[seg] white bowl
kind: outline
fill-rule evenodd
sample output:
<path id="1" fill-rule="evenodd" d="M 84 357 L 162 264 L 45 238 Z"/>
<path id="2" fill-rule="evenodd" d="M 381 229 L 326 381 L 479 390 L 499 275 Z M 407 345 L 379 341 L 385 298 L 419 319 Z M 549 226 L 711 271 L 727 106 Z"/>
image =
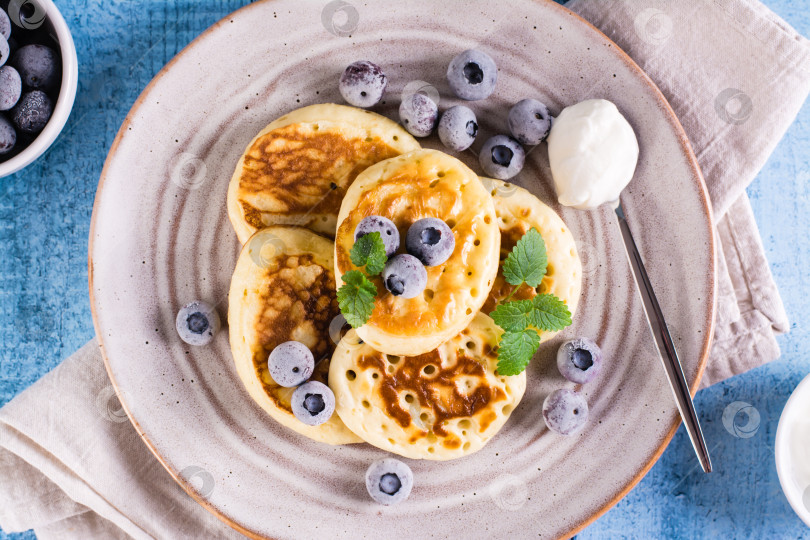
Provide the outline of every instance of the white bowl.
<path id="1" fill-rule="evenodd" d="M 801 421 L 808 423 L 810 415 L 810 374 L 800 382 L 787 402 L 781 414 L 776 434 L 775 445 L 775 458 L 777 472 L 782 489 L 791 506 L 804 523 L 810 526 L 810 446 L 805 452 L 806 463 L 802 465 L 805 471 L 801 471 L 791 451 L 791 439 L 797 435 L 797 424 Z M 810 426 L 805 426 L 806 437 L 810 437 Z"/>
<path id="2" fill-rule="evenodd" d="M 27 148 L 12 158 L 0 164 L 0 177 L 4 177 L 20 170 L 30 164 L 40 156 L 50 147 L 64 127 L 72 109 L 76 94 L 78 82 L 78 60 L 75 46 L 70 30 L 58 9 L 52 0 L 36 0 L 37 5 L 45 11 L 46 18 L 44 24 L 51 26 L 59 44 L 62 66 L 62 80 L 58 98 L 51 118 L 43 130 Z M 19 27 L 12 23 L 12 32 L 19 31 Z"/>

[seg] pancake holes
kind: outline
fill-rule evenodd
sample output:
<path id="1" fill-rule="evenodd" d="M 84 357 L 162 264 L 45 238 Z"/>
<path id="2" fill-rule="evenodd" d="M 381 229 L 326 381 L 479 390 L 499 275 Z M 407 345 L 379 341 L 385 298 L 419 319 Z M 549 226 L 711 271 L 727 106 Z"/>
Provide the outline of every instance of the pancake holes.
<path id="1" fill-rule="evenodd" d="M 490 194 L 491 194 L 491 196 L 495 197 L 497 194 L 497 189 L 493 189 Z"/>
<path id="2" fill-rule="evenodd" d="M 546 273 L 547 276 L 551 276 L 554 275 L 554 266 L 548 263 Z"/>
<path id="3" fill-rule="evenodd" d="M 465 442 L 462 447 L 463 450 L 468 450 L 470 448 L 471 444 L 470 442 Z"/>
<path id="4" fill-rule="evenodd" d="M 467 431 L 466 430 L 462 430 L 462 436 L 466 436 L 467 435 Z"/>
<path id="5" fill-rule="evenodd" d="M 472 288 L 470 291 L 471 296 L 474 298 L 478 296 L 479 292 L 477 288 Z"/>
<path id="6" fill-rule="evenodd" d="M 490 215 L 486 215 L 484 218 L 484 222 L 487 224 L 490 224 L 492 220 L 491 216 Z"/>
<path id="7" fill-rule="evenodd" d="M 566 229 L 565 228 L 561 228 L 561 232 L 564 233 L 566 232 Z"/>
<path id="8" fill-rule="evenodd" d="M 433 453 L 435 452 L 435 448 L 433 447 L 429 447 L 428 450 L 429 453 Z"/>
<path id="9" fill-rule="evenodd" d="M 466 313 L 468 315 L 472 314 L 472 310 L 471 308 L 467 308 Z"/>
<path id="10" fill-rule="evenodd" d="M 473 349 L 475 348 L 475 343 L 472 341 L 468 341 L 466 344 L 467 348 L 472 350 Z"/>
<path id="11" fill-rule="evenodd" d="M 389 365 L 387 369 L 388 372 L 390 373 L 394 373 L 395 369 L 396 368 L 392 365 Z"/>
<path id="12" fill-rule="evenodd" d="M 471 423 L 469 419 L 463 419 L 458 422 L 458 425 L 460 428 L 467 429 L 471 427 Z"/>
<path id="13" fill-rule="evenodd" d="M 440 178 L 444 177 L 446 173 L 443 171 L 439 171 L 437 174 L 438 177 Z"/>
<path id="14" fill-rule="evenodd" d="M 356 374 L 353 370 L 349 370 L 346 372 L 346 376 L 349 381 L 354 381 L 356 378 Z"/>
<path id="15" fill-rule="evenodd" d="M 577 255 L 576 251 L 573 247 L 570 251 L 570 256 L 572 257 L 576 257 Z"/>
<path id="16" fill-rule="evenodd" d="M 373 380 L 374 379 L 378 379 L 379 378 L 379 374 L 376 372 L 375 371 L 372 375 Z"/>
<path id="17" fill-rule="evenodd" d="M 387 424 L 383 424 L 381 427 L 381 428 L 383 431 L 387 431 L 388 427 L 388 425 Z"/>
<path id="18" fill-rule="evenodd" d="M 427 422 L 429 418 L 428 414 L 423 412 L 423 413 L 420 414 L 420 420 L 424 422 Z"/>
<path id="19" fill-rule="evenodd" d="M 539 294 L 544 294 L 548 293 L 549 289 L 549 288 L 548 284 L 544 281 L 538 286 L 537 290 Z"/>
<path id="20" fill-rule="evenodd" d="M 502 410 L 503 415 L 510 415 L 513 409 L 511 405 L 507 405 L 503 407 Z"/>
<path id="21" fill-rule="evenodd" d="M 319 129 L 319 125 L 315 124 L 314 126 L 313 124 L 313 131 L 318 131 Z"/>
<path id="22" fill-rule="evenodd" d="M 424 296 L 425 300 L 429 302 L 433 300 L 435 292 L 431 289 L 425 289 L 424 294 Z"/>
<path id="23" fill-rule="evenodd" d="M 397 135 L 394 135 L 393 138 L 394 141 L 398 141 L 399 139 Z"/>
<path id="24" fill-rule="evenodd" d="M 394 439 L 392 438 L 388 438 L 388 442 L 392 445 L 396 444 L 395 443 Z"/>
<path id="25" fill-rule="evenodd" d="M 410 403 L 409 404 L 414 402 L 414 396 L 410 394 L 406 394 L 404 400 L 405 398 L 406 403 Z"/>
<path id="26" fill-rule="evenodd" d="M 479 246 L 481 242 L 480 243 L 480 239 L 475 239 L 474 244 L 475 246 Z"/>
<path id="27" fill-rule="evenodd" d="M 435 188 L 436 186 L 439 182 L 438 178 L 437 180 L 433 180 L 429 185 L 430 188 Z"/>
<path id="28" fill-rule="evenodd" d="M 472 276 L 473 274 L 473 272 L 472 271 L 468 271 L 467 274 L 467 276 Z"/>
<path id="29" fill-rule="evenodd" d="M 373 141 L 372 137 L 367 137 L 365 140 L 365 142 L 371 142 Z"/>
<path id="30" fill-rule="evenodd" d="M 363 400 L 362 403 L 363 407 L 368 408 L 370 408 L 370 402 L 366 400 Z"/>
<path id="31" fill-rule="evenodd" d="M 453 228 L 456 226 L 456 221 L 452 219 L 448 220 L 446 222 L 447 226 L 452 229 Z"/>
<path id="32" fill-rule="evenodd" d="M 424 374 L 429 375 L 433 375 L 436 371 L 436 367 L 431 364 L 427 364 L 423 369 Z"/>
<path id="33" fill-rule="evenodd" d="M 387 355 L 386 354 L 388 362 L 391 364 L 396 364 L 400 361 L 400 357 L 399 356 Z"/>
<path id="34" fill-rule="evenodd" d="M 438 439 L 436 435 L 432 432 L 430 432 L 427 436 L 427 441 L 431 443 L 438 441 Z"/>
<path id="35" fill-rule="evenodd" d="M 326 216 L 322 216 L 321 220 L 322 222 L 326 222 L 328 219 L 328 217 Z"/>

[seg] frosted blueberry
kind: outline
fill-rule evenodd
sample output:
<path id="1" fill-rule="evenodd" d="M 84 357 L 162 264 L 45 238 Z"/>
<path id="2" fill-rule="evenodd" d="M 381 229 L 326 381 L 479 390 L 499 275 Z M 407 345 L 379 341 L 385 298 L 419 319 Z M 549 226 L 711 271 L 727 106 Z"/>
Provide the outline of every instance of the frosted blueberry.
<path id="1" fill-rule="evenodd" d="M 534 99 L 524 99 L 513 106 L 510 110 L 508 116 L 508 123 L 511 134 L 519 142 L 526 145 L 534 145 L 538 144 L 547 138 L 550 132 L 552 122 L 552 118 L 546 105 L 539 101 Z"/>
<path id="2" fill-rule="evenodd" d="M 436 124 L 438 116 L 438 108 L 436 103 L 431 99 L 425 95 L 417 92 L 404 97 L 399 109 L 400 120 L 407 131 L 417 137 L 425 137 L 430 135 Z"/>
<path id="3" fill-rule="evenodd" d="M 423 218 L 413 223 L 406 234 L 406 246 L 408 253 L 420 260 L 426 266 L 436 266 L 445 262 L 453 253 L 455 246 L 455 238 L 451 229 L 443 220 L 436 218 Z"/>
<path id="4" fill-rule="evenodd" d="M 447 80 L 452 90 L 459 98 L 467 100 L 480 100 L 486 98 L 493 92 L 497 79 L 497 68 L 493 59 L 486 53 L 475 50 L 466 50 L 458 55 L 450 62 L 447 72 Z"/>
<path id="5" fill-rule="evenodd" d="M 557 365 L 560 372 L 565 378 L 575 383 L 584 384 L 594 379 L 601 371 L 603 358 L 602 351 L 592 340 L 582 337 L 565 342 L 559 348 L 557 354 Z"/>
<path id="6" fill-rule="evenodd" d="M 581 394 L 568 389 L 558 389 L 547 396 L 543 403 L 542 414 L 549 429 L 561 435 L 572 435 L 580 431 L 586 424 L 588 417 L 588 403 Z"/>
<path id="7" fill-rule="evenodd" d="M 398 229 L 392 221 L 385 217 L 377 215 L 372 215 L 362 219 L 355 229 L 354 241 L 356 241 L 361 237 L 372 232 L 378 232 L 380 235 L 385 246 L 387 256 L 390 257 L 396 252 L 400 244 L 400 237 Z"/>
<path id="8" fill-rule="evenodd" d="M 467 107 L 459 105 L 450 108 L 443 113 L 438 125 L 438 134 L 440 139 L 445 146 L 450 149 L 459 152 L 465 150 L 471 146 L 475 139 L 478 131 L 478 126 L 475 114 L 472 110 Z"/>
<path id="9" fill-rule="evenodd" d="M 272 350 L 268 358 L 268 369 L 271 376 L 276 383 L 283 387 L 292 387 L 300 385 L 309 379 L 313 372 L 315 364 L 313 355 L 309 348 L 297 341 L 287 341 L 279 345 Z"/>
<path id="10" fill-rule="evenodd" d="M 418 296 L 425 289 L 427 282 L 427 272 L 420 260 L 413 256 L 408 254 L 399 254 L 388 260 L 383 270 L 382 275 L 383 281 L 387 290 L 393 295 L 408 299 Z"/>
<path id="11" fill-rule="evenodd" d="M 317 381 L 309 381 L 296 388 L 292 395 L 291 404 L 293 413 L 298 420 L 307 425 L 314 426 L 322 424 L 329 420 L 334 412 L 335 406 L 335 398 L 334 394 L 330 388 L 324 384 Z"/>
<path id="12" fill-rule="evenodd" d="M 202 301 L 195 301 L 188 304 L 179 310 L 176 319 L 176 329 L 181 339 L 188 344 L 198 346 L 204 346 L 211 342 L 220 329 L 221 325 L 220 317 L 214 308 L 206 302 Z"/>
<path id="13" fill-rule="evenodd" d="M 399 503 L 407 499 L 411 492 L 413 485 L 413 474 L 411 470 L 405 463 L 393 458 L 387 458 L 375 462 L 368 468 L 365 477 L 367 491 L 374 501 L 384 505 L 391 505 Z"/>
<path id="14" fill-rule="evenodd" d="M 506 135 L 495 135 L 486 141 L 482 147 L 479 156 L 479 163 L 486 175 L 495 178 L 502 180 L 506 180 L 511 178 L 518 174 L 523 168 L 525 160 L 525 153 L 521 145 L 514 139 Z"/>
<path id="15" fill-rule="evenodd" d="M 364 60 L 351 63 L 344 71 L 340 78 L 339 85 L 339 90 L 344 99 L 350 104 L 359 107 L 371 107 L 380 102 L 387 84 L 387 77 L 379 66 L 369 61 Z"/>

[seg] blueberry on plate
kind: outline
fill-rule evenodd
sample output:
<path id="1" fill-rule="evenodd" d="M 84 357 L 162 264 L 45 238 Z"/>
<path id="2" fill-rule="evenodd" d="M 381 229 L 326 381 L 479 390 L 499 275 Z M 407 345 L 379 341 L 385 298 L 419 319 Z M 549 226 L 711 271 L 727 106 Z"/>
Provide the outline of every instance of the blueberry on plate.
<path id="1" fill-rule="evenodd" d="M 21 97 L 22 87 L 21 79 L 19 73 L 11 66 L 3 66 L 0 70 L 0 111 L 5 111 L 10 109 L 15 106 Z"/>
<path id="2" fill-rule="evenodd" d="M 413 223 L 408 230 L 406 237 L 406 246 L 408 253 L 418 259 L 426 266 L 436 266 L 442 264 L 452 255 L 455 245 L 455 238 L 451 229 L 443 220 L 436 218 L 423 218 Z"/>
<path id="3" fill-rule="evenodd" d="M 561 374 L 570 381 L 580 384 L 588 383 L 598 375 L 602 368 L 603 355 L 599 347 L 591 339 L 581 337 L 563 343 L 557 351 L 557 365 Z"/>
<path id="4" fill-rule="evenodd" d="M 399 503 L 407 499 L 411 492 L 413 485 L 413 474 L 408 465 L 396 459 L 387 458 L 375 462 L 367 469 L 365 477 L 367 490 L 372 499 L 376 502 L 383 505 L 391 505 Z"/>
<path id="5" fill-rule="evenodd" d="M 586 424 L 588 417 L 588 403 L 581 394 L 568 389 L 558 389 L 547 396 L 543 403 L 542 414 L 549 429 L 561 435 L 572 435 L 580 431 Z"/>
<path id="6" fill-rule="evenodd" d="M 15 106 L 11 111 L 11 116 L 14 123 L 21 132 L 28 134 L 35 134 L 40 132 L 45 126 L 49 120 L 53 111 L 52 103 L 49 97 L 41 90 L 34 90 L 23 95 Z"/>
<path id="7" fill-rule="evenodd" d="M 382 275 L 383 281 L 387 290 L 393 295 L 408 299 L 416 297 L 425 289 L 427 282 L 427 272 L 420 260 L 413 256 L 408 254 L 399 254 L 388 260 L 383 270 Z"/>
<path id="8" fill-rule="evenodd" d="M 178 334 L 183 341 L 191 345 L 200 346 L 206 345 L 212 341 L 219 330 L 221 326 L 220 318 L 213 306 L 203 301 L 195 301 L 188 304 L 179 310 L 176 319 L 176 327 Z"/>
<path id="9" fill-rule="evenodd" d="M 331 389 L 326 385 L 317 381 L 309 381 L 298 387 L 293 393 L 291 403 L 293 413 L 298 420 L 307 425 L 316 426 L 324 423 L 330 419 L 335 409 L 335 396 Z"/>
<path id="10" fill-rule="evenodd" d="M 344 71 L 339 80 L 339 90 L 344 99 L 350 104 L 357 107 L 371 107 L 380 102 L 387 84 L 387 77 L 379 66 L 369 61 L 363 60 L 350 64 Z"/>
<path id="11" fill-rule="evenodd" d="M 9 153 L 14 147 L 17 141 L 17 136 L 14 127 L 9 120 L 4 117 L 6 116 L 0 116 L 0 156 Z"/>
<path id="12" fill-rule="evenodd" d="M 486 141 L 482 147 L 479 156 L 479 162 L 485 174 L 488 176 L 502 180 L 506 180 L 511 178 L 518 174 L 523 168 L 525 160 L 525 153 L 521 145 L 514 139 L 506 135 L 495 135 Z"/>
<path id="13" fill-rule="evenodd" d="M 521 143 L 527 145 L 534 145 L 538 144 L 547 138 L 550 132 L 552 122 L 552 118 L 546 105 L 539 101 L 534 99 L 524 99 L 513 106 L 510 110 L 508 116 L 508 123 L 510 131 L 513 137 Z"/>
<path id="14" fill-rule="evenodd" d="M 307 381 L 311 376 L 314 370 L 315 364 L 313 355 L 309 348 L 297 341 L 287 341 L 275 347 L 271 352 L 268 358 L 268 369 L 271 376 L 276 383 L 283 387 L 295 387 Z"/>
<path id="15" fill-rule="evenodd" d="M 436 124 L 438 116 L 438 108 L 436 103 L 426 95 L 417 92 L 404 97 L 399 108 L 399 113 L 400 119 L 403 125 L 408 132 L 417 137 L 425 137 L 430 135 Z"/>
<path id="16" fill-rule="evenodd" d="M 438 135 L 443 144 L 450 149 L 459 152 L 465 150 L 471 146 L 474 141 L 478 131 L 478 126 L 475 114 L 472 110 L 465 106 L 458 105 L 450 108 L 443 113 L 438 125 Z"/>
<path id="17" fill-rule="evenodd" d="M 12 58 L 12 63 L 18 70 L 25 86 L 34 89 L 48 89 L 56 85 L 59 79 L 58 59 L 54 50 L 47 46 L 36 44 L 32 44 L 21 47 Z"/>
<path id="18" fill-rule="evenodd" d="M 396 252 L 400 244 L 400 237 L 398 229 L 392 221 L 385 217 L 377 215 L 372 215 L 362 219 L 355 229 L 354 241 L 356 241 L 361 237 L 372 232 L 378 232 L 380 235 L 385 246 L 387 256 L 390 257 Z"/>
<path id="19" fill-rule="evenodd" d="M 462 52 L 450 62 L 447 72 L 447 79 L 450 87 L 459 98 L 470 101 L 483 99 L 487 97 L 493 92 L 497 79 L 497 68 L 493 59 L 486 53 L 473 49 Z"/>

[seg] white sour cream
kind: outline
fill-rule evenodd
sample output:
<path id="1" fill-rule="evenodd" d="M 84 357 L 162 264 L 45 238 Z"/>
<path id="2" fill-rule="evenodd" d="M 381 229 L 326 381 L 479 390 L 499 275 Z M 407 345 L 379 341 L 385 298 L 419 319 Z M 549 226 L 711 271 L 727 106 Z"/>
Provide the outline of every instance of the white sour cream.
<path id="1" fill-rule="evenodd" d="M 639 154 L 638 143 L 632 127 L 611 101 L 593 98 L 565 108 L 553 122 L 548 141 L 548 149 L 551 171 L 560 204 L 581 209 L 593 209 L 605 203 L 617 201 L 622 191 L 633 177 Z"/>

